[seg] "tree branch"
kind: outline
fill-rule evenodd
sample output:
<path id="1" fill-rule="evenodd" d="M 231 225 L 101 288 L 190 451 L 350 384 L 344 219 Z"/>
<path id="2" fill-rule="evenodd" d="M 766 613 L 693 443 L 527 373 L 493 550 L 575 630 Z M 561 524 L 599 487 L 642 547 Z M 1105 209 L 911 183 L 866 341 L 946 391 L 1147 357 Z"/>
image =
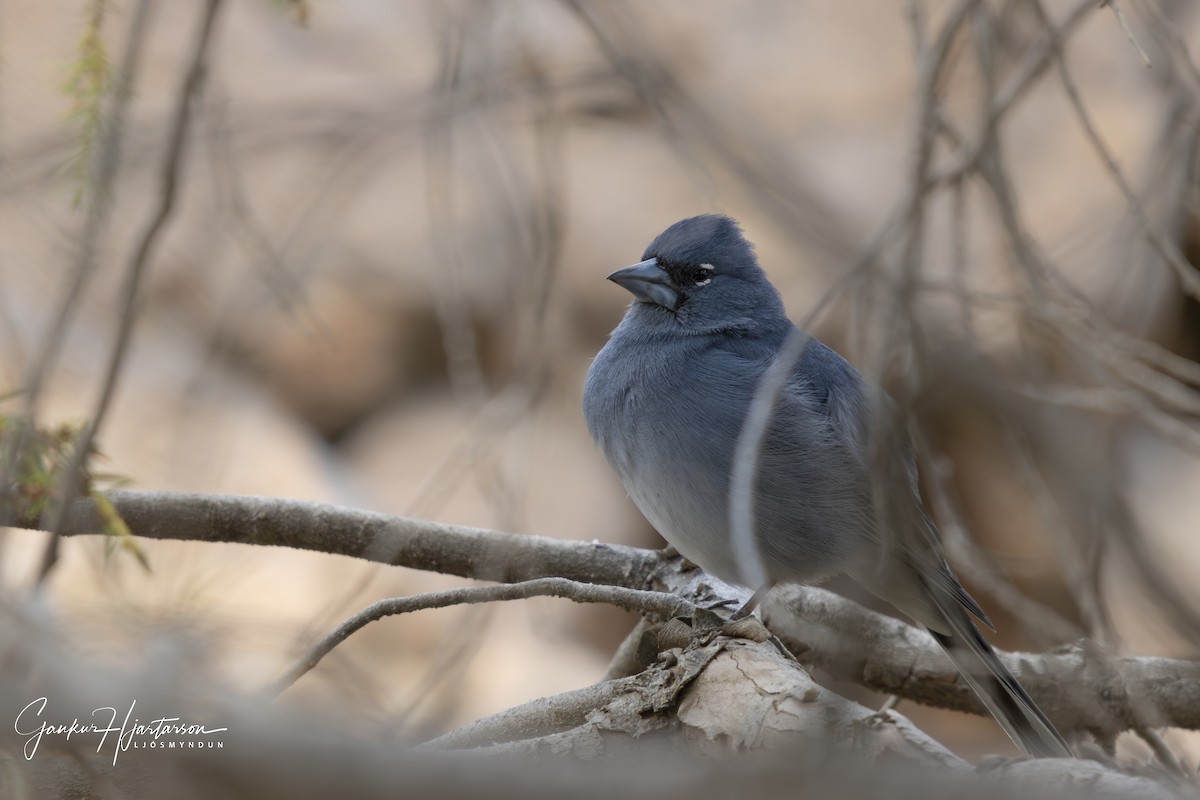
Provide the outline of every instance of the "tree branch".
<path id="1" fill-rule="evenodd" d="M 368 561 L 476 579 L 509 583 L 546 577 L 645 589 L 664 563 L 656 552 L 622 545 L 551 539 L 387 515 L 319 503 L 274 498 L 118 490 L 105 493 L 135 535 L 152 539 L 222 542 L 286 547 L 354 557 Z M 63 535 L 96 534 L 102 530 L 101 520 L 90 500 L 77 501 L 64 525 Z M 19 527 L 37 528 L 37 521 L 24 520 Z"/>
<path id="2" fill-rule="evenodd" d="M 869 610 L 829 591 L 808 587 L 782 587 L 768 596 L 763 612 L 767 625 L 804 664 L 817 666 L 836 677 L 931 706 L 985 715 L 977 696 L 961 678 L 952 663 L 926 632 L 893 618 Z M 1155 657 L 1120 657 L 1107 655 L 1085 641 L 1047 654 L 1000 653 L 1001 658 L 1052 720 L 1062 730 L 1085 731 L 1103 739 L 1143 726 L 1148 716 L 1154 727 L 1200 728 L 1200 663 Z"/>
<path id="3" fill-rule="evenodd" d="M 899 761 L 955 769 L 966 769 L 966 764 L 897 713 L 882 715 L 816 685 L 805 670 L 770 644 L 732 638 L 714 633 L 701 632 L 641 673 L 535 701 L 470 724 L 427 743 L 422 748 L 445 750 L 471 749 L 492 754 L 535 753 L 544 749 L 586 758 L 609 754 L 621 744 L 605 740 L 617 731 L 639 739 L 651 733 L 682 734 L 683 740 L 702 743 L 701 747 L 712 752 L 789 750 L 802 741 L 807 749 L 829 756 L 844 749 L 870 761 L 895 758 Z"/>
<path id="4" fill-rule="evenodd" d="M 202 681 L 186 670 L 162 670 L 162 653 L 184 657 L 168 636 L 157 658 L 135 653 L 120 673 L 82 658 L 45 630 L 40 609 L 37 624 L 11 607 L 0 632 L 0 706 L 18 710 L 39 696 L 51 698 L 46 722 L 87 714 L 89 708 L 135 700 L 144 720 L 160 714 L 227 729 L 211 737 L 226 744 L 222 749 L 132 748 L 111 759 L 119 744 L 110 736 L 98 756 L 92 751 L 99 736 L 45 736 L 32 761 L 15 757 L 0 762 L 6 780 L 32 797 L 74 795 L 83 787 L 108 789 L 104 797 L 179 796 L 180 786 L 220 787 L 230 797 L 286 796 L 298 800 L 343 796 L 372 800 L 406 795 L 454 798 L 513 796 L 531 800 L 611 798 L 657 800 L 665 795 L 693 797 L 745 795 L 748 787 L 778 787 L 770 796 L 790 796 L 799 785 L 833 797 L 877 797 L 881 779 L 899 796 L 938 797 L 980 796 L 1007 800 L 1033 796 L 1156 798 L 1177 797 L 1152 777 L 1130 776 L 1094 761 L 1041 759 L 994 763 L 977 769 L 953 756 L 897 713 L 877 714 L 814 684 L 805 672 L 770 645 L 719 637 L 680 648 L 641 675 L 546 699 L 492 718 L 505 723 L 489 732 L 482 721 L 416 750 L 403 747 L 369 727 L 344 729 L 316 715 L 264 704 Z M 22 752 L 26 737 L 14 736 L 11 724 L 0 739 L 10 753 Z M 483 759 L 517 753 L 533 759 Z M 528 726 L 513 728 L 519 716 Z"/>
<path id="5" fill-rule="evenodd" d="M 473 604 L 546 596 L 565 598 L 582 603 L 605 603 L 633 611 L 639 611 L 667 618 L 694 613 L 694 606 L 685 599 L 669 594 L 578 582 L 560 578 L 548 577 L 518 583 L 479 587 L 468 587 L 407 597 L 390 598 L 378 601 L 347 620 L 313 647 L 267 690 L 268 696 L 277 696 L 314 667 L 326 655 L 355 632 L 373 622 L 389 616 L 456 605 Z"/>
<path id="6" fill-rule="evenodd" d="M 524 536 L 348 509 L 320 503 L 264 498 L 112 490 L 107 495 L 135 535 L 149 538 L 287 546 L 465 577 L 511 583 L 549 577 L 637 589 L 667 590 L 698 604 L 736 595 L 736 590 L 655 551 L 623 546 Z M 922 703 L 955 710 L 984 713 L 971 691 L 959 681 L 953 667 L 925 632 L 822 589 L 783 586 L 769 596 L 763 612 L 768 626 L 805 663 L 818 665 L 836 676 Z M 1189 661 L 1144 657 L 1105 657 L 1091 648 L 1077 646 L 1046 654 L 1000 654 L 1036 700 L 1061 729 L 1109 735 L 1147 724 L 1142 704 L 1149 707 L 1152 726 L 1200 729 L 1200 665 Z M 65 522 L 64 535 L 96 534 L 103 526 L 90 500 L 79 500 Z"/>
<path id="7" fill-rule="evenodd" d="M 175 206 L 175 200 L 186 153 L 186 145 L 192 110 L 203 82 L 212 33 L 222 0 L 207 0 L 199 30 L 167 134 L 167 146 L 160 176 L 159 202 L 145 228 L 127 267 L 123 285 L 117 335 L 110 351 L 104 381 L 91 419 L 81 432 L 68 465 L 63 471 L 60 481 L 61 503 L 52 505 L 47 528 L 57 534 L 64 515 L 80 492 L 84 466 L 91 454 L 93 442 L 110 406 L 137 318 L 141 282 L 152 253 Z M 57 561 L 59 540 L 57 535 L 47 543 L 37 582 L 44 582 Z M 106 198 L 96 198 L 93 202 L 104 203 Z"/>

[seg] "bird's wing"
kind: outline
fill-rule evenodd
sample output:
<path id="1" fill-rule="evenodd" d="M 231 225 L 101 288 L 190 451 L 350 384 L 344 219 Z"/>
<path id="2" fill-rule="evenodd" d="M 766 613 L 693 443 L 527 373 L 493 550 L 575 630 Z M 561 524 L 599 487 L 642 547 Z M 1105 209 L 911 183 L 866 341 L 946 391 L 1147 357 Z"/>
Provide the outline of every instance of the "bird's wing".
<path id="1" fill-rule="evenodd" d="M 887 395 L 866 383 L 854 368 L 814 339 L 797 368 L 796 378 L 811 407 L 826 417 L 837 445 L 846 449 L 862 468 L 874 508 L 871 533 L 880 548 L 867 566 L 850 570 L 851 576 L 867 589 L 924 625 L 948 654 L 970 686 L 1017 745 L 1027 752 L 1050 757 L 1070 757 L 1070 750 L 1063 738 L 983 637 L 970 616 L 996 630 L 987 616 L 958 580 L 945 560 L 936 527 L 926 514 L 919 495 L 911 439 Z"/>
<path id="2" fill-rule="evenodd" d="M 1002 661 L 965 612 L 959 597 L 948 595 L 940 582 L 927 585 L 929 596 L 942 615 L 948 633 L 930 629 L 931 634 L 951 659 L 967 683 L 1018 747 L 1034 756 L 1068 758 L 1072 755 L 1068 745 L 1056 728 Z"/>
<path id="3" fill-rule="evenodd" d="M 929 603 L 921 582 L 935 582 L 943 592 L 992 631 L 996 628 L 977 601 L 965 590 L 946 561 L 940 538 L 921 501 L 911 438 L 890 397 L 880 389 L 866 382 L 857 370 L 827 346 L 812 338 L 795 370 L 797 389 L 828 422 L 837 446 L 844 448 L 863 470 L 865 485 L 877 487 L 871 499 L 875 507 L 870 532 L 879 544 L 877 580 L 862 582 L 901 610 L 935 630 L 942 617 Z"/>

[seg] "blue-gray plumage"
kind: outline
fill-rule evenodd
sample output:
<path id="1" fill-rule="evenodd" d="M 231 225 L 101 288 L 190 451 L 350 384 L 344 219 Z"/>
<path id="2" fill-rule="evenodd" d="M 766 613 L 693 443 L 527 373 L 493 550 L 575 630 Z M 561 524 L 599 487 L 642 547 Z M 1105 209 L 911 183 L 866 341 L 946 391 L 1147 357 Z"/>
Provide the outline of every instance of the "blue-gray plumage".
<path id="1" fill-rule="evenodd" d="M 730 490 L 735 450 L 753 398 L 781 349 L 795 332 L 781 301 L 735 221 L 723 216 L 705 215 L 682 220 L 661 233 L 644 252 L 641 262 L 608 276 L 636 298 L 587 373 L 583 405 L 589 431 L 643 515 L 682 555 L 724 581 L 745 585 L 755 571 L 739 561 L 730 532 Z M 778 582 L 811 583 L 843 572 L 928 628 L 1015 742 L 1028 751 L 1046 755 L 1070 755 L 1062 738 L 982 637 L 970 616 L 991 624 L 944 562 L 934 527 L 921 508 L 912 457 L 903 437 L 890 437 L 884 471 L 897 485 L 886 487 L 888 536 L 883 536 L 872 482 L 872 411 L 891 406 L 885 396 L 828 346 L 809 338 L 787 381 L 766 428 L 755 474 L 753 502 L 754 542 L 768 585 Z"/>

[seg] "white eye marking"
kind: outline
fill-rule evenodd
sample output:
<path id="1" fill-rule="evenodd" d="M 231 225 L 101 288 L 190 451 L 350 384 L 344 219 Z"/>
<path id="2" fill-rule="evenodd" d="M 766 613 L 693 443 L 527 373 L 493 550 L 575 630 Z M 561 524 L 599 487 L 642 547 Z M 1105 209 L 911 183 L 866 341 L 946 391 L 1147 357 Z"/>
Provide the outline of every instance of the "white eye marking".
<path id="1" fill-rule="evenodd" d="M 694 286 L 701 286 L 708 285 L 712 279 L 710 274 L 716 269 L 712 264 L 700 264 L 697 270 L 694 274 Z M 702 274 L 706 274 L 708 277 L 698 277 Z"/>

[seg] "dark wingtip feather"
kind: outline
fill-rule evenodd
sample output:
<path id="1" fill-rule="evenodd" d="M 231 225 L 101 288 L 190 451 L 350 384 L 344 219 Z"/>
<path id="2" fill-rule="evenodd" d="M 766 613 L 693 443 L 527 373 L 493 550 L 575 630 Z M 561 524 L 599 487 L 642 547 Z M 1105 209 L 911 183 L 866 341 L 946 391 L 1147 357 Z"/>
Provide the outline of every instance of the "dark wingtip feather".
<path id="1" fill-rule="evenodd" d="M 967 592 L 947 564 L 944 569 L 948 574 L 951 590 L 959 604 L 993 633 L 997 632 L 996 627 L 976 600 Z"/>
<path id="2" fill-rule="evenodd" d="M 1057 758 L 1071 758 L 1072 754 L 1068 744 L 1048 718 L 999 658 L 995 651 L 960 608 L 957 618 L 950 621 L 956 635 L 950 636 L 930 631 L 1001 726 L 1022 750 L 1038 757 Z M 982 666 L 988 674 L 979 674 L 974 667 Z"/>

